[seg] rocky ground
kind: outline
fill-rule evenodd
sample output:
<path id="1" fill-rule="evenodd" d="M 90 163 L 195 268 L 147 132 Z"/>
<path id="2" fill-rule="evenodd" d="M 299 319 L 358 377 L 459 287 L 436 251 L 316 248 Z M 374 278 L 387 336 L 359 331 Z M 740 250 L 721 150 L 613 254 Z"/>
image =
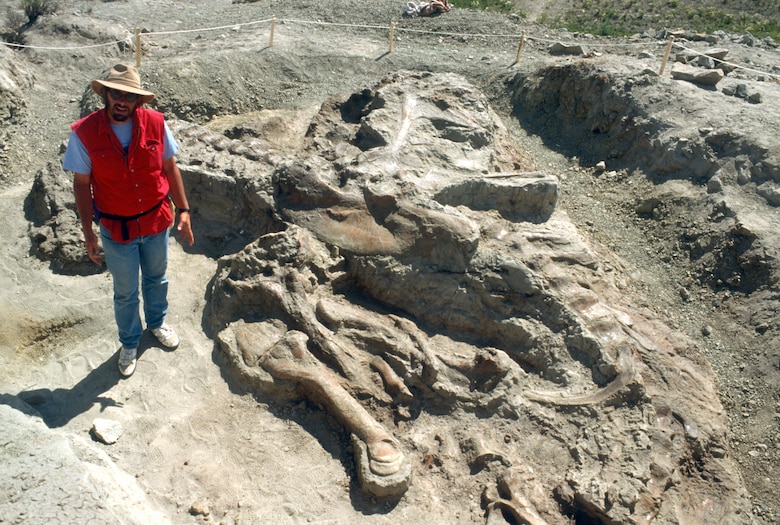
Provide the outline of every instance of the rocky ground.
<path id="1" fill-rule="evenodd" d="M 40 19 L 27 33 L 28 45 L 65 48 L 123 40 L 137 27 L 152 34 L 143 38 L 142 74 L 168 117 L 203 124 L 215 131 L 230 129 L 237 115 L 273 111 L 266 132 L 281 150 L 297 141 L 296 129 L 331 94 L 357 92 L 387 73 L 403 69 L 460 73 L 482 90 L 540 171 L 560 177 L 560 205 L 603 259 L 617 270 L 624 295 L 694 341 L 692 355 L 703 355 L 711 366 L 730 427 L 728 448 L 752 501 L 745 522 L 772 523 L 780 518 L 775 480 L 780 464 L 780 348 L 777 337 L 777 204 L 780 53 L 772 44 L 727 34 L 708 42 L 678 34 L 675 42 L 693 50 L 728 49 L 727 61 L 737 66 L 713 88 L 671 79 L 672 61 L 684 49 L 676 47 L 662 77 L 658 78 L 666 35 L 652 31 L 633 39 L 608 40 L 547 30 L 517 18 L 456 10 L 434 19 L 401 18 L 401 6 L 386 2 L 129 2 L 63 2 L 58 14 Z M 83 435 L 99 415 L 124 421 L 128 431 L 107 453 L 135 478 L 128 496 L 178 522 L 271 516 L 291 522 L 370 518 L 376 521 L 420 518 L 415 512 L 426 497 L 447 522 L 479 522 L 479 498 L 437 485 L 386 513 L 340 497 L 328 482 L 349 485 L 327 418 L 297 415 L 300 427 L 265 412 L 266 407 L 225 382 L 213 356 L 213 344 L 200 328 L 205 286 L 217 266 L 212 253 L 173 251 L 173 305 L 187 345 L 173 354 L 152 348 L 133 382 L 105 379 L 113 371 L 111 334 L 95 335 L 110 330 L 110 284 L 104 274 L 79 277 L 52 272 L 48 264 L 33 257 L 23 205 L 37 171 L 59 160 L 69 125 L 91 101 L 83 95 L 90 80 L 115 62 L 135 60 L 125 42 L 111 46 L 73 49 L 1 49 L 0 90 L 0 172 L 6 221 L 1 231 L 8 250 L 3 259 L 3 391 L 47 408 L 43 418 L 48 427 Z M 550 54 L 548 48 L 556 42 L 584 44 L 586 56 Z M 518 38 L 476 35 L 520 35 L 528 35 L 517 63 Z M 245 462 L 269 466 L 262 474 L 241 467 Z M 268 21 L 273 14 L 278 19 L 271 48 Z M 390 53 L 387 27 L 397 23 Z M 271 488 L 275 483 L 290 490 L 285 497 Z M 306 490 L 291 483 L 291 479 L 305 480 Z M 175 32 L 217 26 L 214 31 Z"/>

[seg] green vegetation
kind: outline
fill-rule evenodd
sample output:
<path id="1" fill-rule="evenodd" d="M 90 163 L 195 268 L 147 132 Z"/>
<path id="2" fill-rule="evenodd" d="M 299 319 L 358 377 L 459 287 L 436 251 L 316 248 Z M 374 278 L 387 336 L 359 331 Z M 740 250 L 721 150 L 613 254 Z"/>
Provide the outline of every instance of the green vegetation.
<path id="1" fill-rule="evenodd" d="M 20 6 L 24 11 L 30 24 L 34 23 L 37 18 L 43 15 L 55 13 L 58 8 L 57 2 L 53 0 L 20 0 Z"/>
<path id="2" fill-rule="evenodd" d="M 697 32 L 708 33 L 718 30 L 734 33 L 750 33 L 758 37 L 770 36 L 780 42 L 780 3 L 776 0 L 567 0 L 556 5 L 559 11 L 542 13 L 537 21 L 551 28 L 563 27 L 573 32 L 589 33 L 606 36 L 623 36 L 651 29 L 672 28 L 689 29 Z M 453 6 L 466 9 L 488 10 L 506 13 L 514 13 L 526 16 L 519 10 L 523 3 L 519 0 L 450 0 Z M 569 6 L 560 11 L 561 5 Z"/>
<path id="3" fill-rule="evenodd" d="M 551 27 L 564 27 L 571 31 L 605 35 L 626 35 L 651 29 L 670 28 L 690 29 L 697 32 L 708 33 L 718 30 L 734 33 L 750 33 L 758 37 L 770 36 L 780 42 L 780 11 L 775 0 L 757 0 L 750 2 L 730 2 L 723 0 L 688 2 L 681 0 L 647 0 L 637 5 L 635 0 L 573 0 L 568 9 L 558 15 L 543 15 L 539 22 Z"/>
<path id="4" fill-rule="evenodd" d="M 450 4 L 454 7 L 466 9 L 485 10 L 495 11 L 503 13 L 510 13 L 514 12 L 519 14 L 519 10 L 515 8 L 515 3 L 511 0 L 451 0 Z"/>
<path id="5" fill-rule="evenodd" d="M 18 10 L 6 5 L 5 26 L 0 27 L 0 39 L 5 42 L 13 44 L 25 44 L 24 32 L 30 28 L 40 16 L 55 13 L 58 8 L 58 3 L 52 0 L 20 0 L 18 4 Z"/>

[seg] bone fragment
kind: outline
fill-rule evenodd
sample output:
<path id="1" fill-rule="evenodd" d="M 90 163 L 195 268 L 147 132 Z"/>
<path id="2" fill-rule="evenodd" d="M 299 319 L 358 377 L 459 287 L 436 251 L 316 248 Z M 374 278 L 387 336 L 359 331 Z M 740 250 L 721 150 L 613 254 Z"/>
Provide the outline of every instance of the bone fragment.
<path id="1" fill-rule="evenodd" d="M 409 334 L 415 344 L 422 354 L 424 368 L 423 373 L 423 379 L 426 383 L 431 384 L 435 381 L 440 372 L 438 368 L 438 361 L 433 351 L 430 347 L 427 339 L 413 322 L 405 318 L 390 314 L 389 316 L 398 328 Z"/>
<path id="2" fill-rule="evenodd" d="M 640 379 L 635 372 L 633 364 L 633 358 L 629 349 L 622 349 L 618 358 L 619 373 L 607 386 L 590 393 L 579 395 L 565 396 L 560 393 L 531 391 L 533 390 L 527 390 L 523 393 L 527 399 L 534 401 L 562 406 L 580 406 L 597 404 L 608 400 L 624 387 L 631 384 L 640 383 Z"/>
<path id="3" fill-rule="evenodd" d="M 475 470 L 480 470 L 486 468 L 490 462 L 497 462 L 509 466 L 510 462 L 506 459 L 504 455 L 493 446 L 487 443 L 485 437 L 481 435 L 477 435 L 468 439 L 465 443 L 466 453 L 466 457 L 470 467 Z"/>
<path id="4" fill-rule="evenodd" d="M 537 512 L 534 507 L 520 491 L 518 478 L 512 475 L 499 477 L 496 488 L 486 490 L 483 496 L 486 502 L 487 516 L 487 525 L 497 525 L 511 523 L 521 525 L 550 525 Z"/>
<path id="5" fill-rule="evenodd" d="M 375 369 L 382 377 L 386 390 L 394 397 L 402 396 L 410 400 L 413 396 L 411 392 L 404 383 L 402 379 L 398 376 L 389 364 L 382 358 L 378 356 L 374 356 L 370 362 L 371 367 Z"/>

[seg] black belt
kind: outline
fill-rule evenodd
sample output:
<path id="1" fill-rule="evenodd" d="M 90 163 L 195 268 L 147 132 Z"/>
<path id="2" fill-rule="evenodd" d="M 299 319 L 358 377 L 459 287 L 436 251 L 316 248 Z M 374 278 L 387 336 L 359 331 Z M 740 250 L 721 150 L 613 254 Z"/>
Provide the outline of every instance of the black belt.
<path id="1" fill-rule="evenodd" d="M 129 231 L 127 224 L 131 221 L 135 220 L 156 210 L 165 202 L 168 200 L 167 195 L 153 207 L 141 213 L 130 216 L 123 216 L 100 212 L 93 201 L 93 206 L 94 212 L 98 219 L 106 218 L 112 220 L 117 220 L 121 222 L 121 229 L 123 242 L 130 240 Z"/>

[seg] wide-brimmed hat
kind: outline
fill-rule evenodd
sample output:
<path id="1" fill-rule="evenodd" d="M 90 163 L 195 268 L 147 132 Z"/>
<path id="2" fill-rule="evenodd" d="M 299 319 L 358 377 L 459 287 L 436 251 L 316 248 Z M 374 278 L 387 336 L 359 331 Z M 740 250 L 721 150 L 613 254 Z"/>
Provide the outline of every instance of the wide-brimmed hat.
<path id="1" fill-rule="evenodd" d="M 105 79 L 94 80 L 90 83 L 93 91 L 102 97 L 104 93 L 105 88 L 114 89 L 139 95 L 139 104 L 147 103 L 154 99 L 154 93 L 141 89 L 140 76 L 136 68 L 131 65 L 117 64 L 110 69 Z"/>

